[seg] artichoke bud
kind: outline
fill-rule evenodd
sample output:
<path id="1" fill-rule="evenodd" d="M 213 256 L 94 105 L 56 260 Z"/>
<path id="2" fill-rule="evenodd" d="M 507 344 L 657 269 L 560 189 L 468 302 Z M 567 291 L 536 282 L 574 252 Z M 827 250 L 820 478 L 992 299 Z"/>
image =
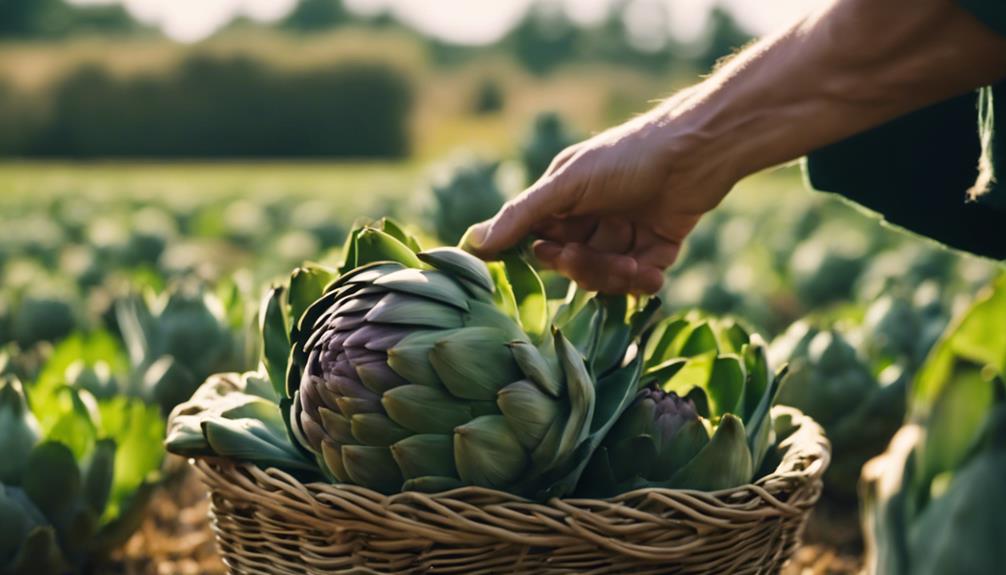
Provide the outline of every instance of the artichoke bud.
<path id="1" fill-rule="evenodd" d="M 834 373 L 842 370 L 847 366 L 856 362 L 856 351 L 841 335 L 834 331 L 821 331 L 810 341 L 808 349 L 808 359 L 826 372 Z"/>
<path id="2" fill-rule="evenodd" d="M 561 413 L 560 407 L 555 400 L 546 394 L 535 384 L 526 380 L 521 380 L 508 385 L 499 391 L 497 401 L 500 410 L 510 424 L 515 435 L 525 448 L 532 449 L 542 442 L 549 428 Z"/>
<path id="3" fill-rule="evenodd" d="M 580 471 L 563 465 L 580 446 L 587 455 L 597 444 L 586 444 L 593 425 L 610 424 L 633 390 L 613 392 L 604 422 L 594 422 L 597 381 L 581 351 L 559 334 L 535 347 L 548 318 L 540 279 L 529 265 L 515 258 L 492 266 L 456 248 L 441 248 L 416 254 L 415 242 L 387 222 L 382 230 L 361 228 L 351 235 L 341 276 L 321 288 L 317 281 L 297 299 L 303 312 L 289 332 L 290 349 L 285 390 L 295 405 L 288 423 L 292 437 L 313 454 L 331 477 L 384 491 L 474 485 L 529 492 L 543 487 L 537 483 Z M 621 358 L 630 344 L 627 301 L 611 318 L 605 352 Z"/>
<path id="4" fill-rule="evenodd" d="M 21 383 L 14 376 L 0 377 L 0 452 L 3 456 L 0 460 L 0 484 L 20 484 L 28 457 L 40 437 L 40 429 L 38 421 L 28 407 Z"/>
<path id="5" fill-rule="evenodd" d="M 521 477 L 529 462 L 527 453 L 509 426 L 504 416 L 488 415 L 474 419 L 454 429 L 454 456 L 460 478 L 467 483 L 494 488 L 503 488 L 514 483 Z"/>

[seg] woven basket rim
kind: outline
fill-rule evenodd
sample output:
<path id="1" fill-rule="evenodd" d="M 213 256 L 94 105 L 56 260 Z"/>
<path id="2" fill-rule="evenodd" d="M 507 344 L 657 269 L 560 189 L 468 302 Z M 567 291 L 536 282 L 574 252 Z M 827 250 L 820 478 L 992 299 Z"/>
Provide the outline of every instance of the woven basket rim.
<path id="1" fill-rule="evenodd" d="M 418 496 L 435 500 L 458 498 L 470 499 L 480 497 L 489 498 L 499 503 L 554 506 L 558 502 L 587 508 L 593 504 L 610 505 L 646 499 L 655 495 L 678 494 L 711 501 L 723 501 L 736 494 L 757 492 L 770 500 L 777 500 L 776 496 L 787 489 L 778 489 L 779 484 L 788 484 L 795 478 L 801 485 L 820 481 L 831 460 L 830 443 L 820 425 L 798 409 L 786 406 L 776 406 L 772 408 L 772 417 L 789 414 L 797 425 L 793 433 L 777 445 L 787 451 L 776 469 L 751 483 L 725 489 L 710 491 L 657 487 L 640 488 L 603 499 L 578 497 L 552 498 L 546 501 L 537 501 L 503 491 L 477 486 L 465 486 L 434 493 L 404 491 L 386 495 L 364 487 L 351 484 L 317 481 L 301 482 L 292 475 L 275 467 L 263 468 L 251 463 L 210 456 L 189 459 L 202 471 L 231 469 L 238 470 L 252 477 L 268 477 L 306 490 L 315 495 L 332 490 L 351 492 L 372 500 L 382 500 L 390 504 L 402 499 L 410 500 Z M 788 507 L 779 501 L 779 507 Z"/>

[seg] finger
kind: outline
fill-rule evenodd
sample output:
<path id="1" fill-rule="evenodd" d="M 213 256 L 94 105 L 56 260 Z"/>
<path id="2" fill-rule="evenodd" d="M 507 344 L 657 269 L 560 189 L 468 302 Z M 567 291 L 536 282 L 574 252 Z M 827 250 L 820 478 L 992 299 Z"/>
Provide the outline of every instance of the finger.
<path id="1" fill-rule="evenodd" d="M 599 223 L 596 217 L 580 216 L 578 217 L 552 218 L 535 227 L 533 231 L 539 238 L 563 244 L 572 243 L 586 243 L 595 231 Z"/>
<path id="2" fill-rule="evenodd" d="M 632 285 L 629 291 L 635 294 L 641 294 L 650 295 L 658 293 L 662 288 L 665 278 L 662 268 L 640 265 L 636 262 L 638 266 L 636 274 L 632 281 Z"/>
<path id="3" fill-rule="evenodd" d="M 641 266 L 656 268 L 662 270 L 669 268 L 676 260 L 681 250 L 681 244 L 660 240 L 662 241 L 645 246 L 639 247 L 630 254 L 634 257 Z"/>
<path id="4" fill-rule="evenodd" d="M 551 177 L 541 179 L 537 183 L 514 199 L 506 203 L 494 218 L 471 227 L 461 242 L 464 248 L 481 257 L 491 258 L 500 252 L 516 244 L 523 238 L 542 220 L 567 211 L 576 200 L 572 192 L 576 185 L 564 170 Z"/>
<path id="5" fill-rule="evenodd" d="M 598 252 L 616 254 L 623 254 L 629 251 L 633 246 L 635 235 L 634 226 L 627 221 L 618 219 L 609 218 L 601 220 L 586 244 L 591 249 Z"/>
<path id="6" fill-rule="evenodd" d="M 600 253 L 580 244 L 569 244 L 564 246 L 555 261 L 555 267 L 559 272 L 575 281 L 585 290 L 617 294 L 628 293 L 632 288 L 637 269 L 637 263 L 633 258 L 624 255 Z"/>
<path id="7" fill-rule="evenodd" d="M 559 170 L 561 167 L 579 151 L 579 143 L 567 147 L 554 157 L 548 168 L 545 171 L 544 175 L 548 176 Z"/>
<path id="8" fill-rule="evenodd" d="M 532 250 L 535 257 L 543 264 L 549 267 L 555 267 L 555 263 L 564 246 L 560 243 L 542 240 L 537 240 L 532 246 Z"/>

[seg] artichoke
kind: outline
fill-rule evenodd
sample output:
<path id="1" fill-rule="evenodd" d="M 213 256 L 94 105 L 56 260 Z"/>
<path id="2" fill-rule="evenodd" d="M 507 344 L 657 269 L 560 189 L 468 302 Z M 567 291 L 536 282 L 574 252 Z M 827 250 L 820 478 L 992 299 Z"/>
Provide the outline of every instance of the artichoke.
<path id="1" fill-rule="evenodd" d="M 618 420 L 593 456 L 578 490 L 584 495 L 605 497 L 640 487 L 663 487 L 708 490 L 724 489 L 749 483 L 756 475 L 769 448 L 774 442 L 771 409 L 779 384 L 779 375 L 771 373 L 763 341 L 733 321 L 708 318 L 696 313 L 669 317 L 658 325 L 647 341 L 642 381 L 646 386 Z"/>
<path id="2" fill-rule="evenodd" d="M 856 349 L 840 329 L 818 329 L 804 320 L 794 324 L 772 344 L 770 350 L 773 361 L 788 361 L 790 368 L 779 395 L 779 403 L 800 409 L 824 427 L 832 444 L 834 458 L 825 476 L 826 493 L 841 499 L 855 499 L 855 487 L 862 465 L 868 460 L 881 452 L 903 421 L 907 388 L 911 373 L 904 365 L 890 364 L 876 375 L 866 356 Z"/>
<path id="3" fill-rule="evenodd" d="M 947 573 L 1001 573 L 1006 571 L 1006 553 L 1002 544 L 1006 527 L 1006 489 L 1002 489 L 1006 470 L 1006 342 L 1002 328 L 1006 320 L 1006 276 L 1002 276 L 940 341 L 928 357 L 913 386 L 907 423 L 897 434 L 885 453 L 869 462 L 863 470 L 863 519 L 867 542 L 867 568 L 870 573 L 889 575 L 933 575 Z"/>
<path id="4" fill-rule="evenodd" d="M 789 268 L 794 289 L 801 302 L 811 308 L 820 306 L 848 298 L 868 258 L 870 239 L 850 228 L 830 230 L 823 228 L 802 243 L 792 252 L 789 264 Z"/>
<path id="5" fill-rule="evenodd" d="M 527 180 L 530 184 L 541 177 L 549 167 L 556 156 L 568 147 L 576 143 L 578 139 L 569 128 L 557 112 L 541 112 L 535 118 L 531 128 L 521 148 L 521 154 Z"/>
<path id="6" fill-rule="evenodd" d="M 37 383 L 30 388 L 31 401 L 27 401 L 22 387 L 16 379 L 0 380 L 0 444 L 5 456 L 0 472 L 0 573 L 52 575 L 87 572 L 92 563 L 103 558 L 112 548 L 125 542 L 140 523 L 145 505 L 151 495 L 163 454 L 158 447 L 164 429 L 156 409 L 126 398 L 98 401 L 85 391 Z"/>
<path id="7" fill-rule="evenodd" d="M 879 297 L 866 311 L 863 328 L 863 341 L 868 355 L 886 363 L 898 363 L 914 371 L 923 361 L 947 325 L 949 315 L 940 298 L 939 286 L 933 283 L 926 283 L 919 286 L 913 297 L 894 291 Z"/>
<path id="8" fill-rule="evenodd" d="M 430 228 L 441 242 L 448 244 L 456 244 L 461 238 L 470 226 L 490 218 L 501 208 L 506 199 L 497 182 L 498 162 L 487 162 L 474 158 L 460 158 L 443 167 L 432 183 L 429 194 L 431 202 L 427 212 Z"/>
<path id="9" fill-rule="evenodd" d="M 301 316 L 290 336 L 292 350 L 287 392 L 293 399 L 292 424 L 297 438 L 335 479 L 389 492 L 404 489 L 441 489 L 462 484 L 522 492 L 541 487 L 529 483 L 571 465 L 574 451 L 587 442 L 596 406 L 597 387 L 609 377 L 625 378 L 621 365 L 630 343 L 625 297 L 572 310 L 572 300 L 562 320 L 583 347 L 581 351 L 554 323 L 550 330 L 543 285 L 531 267 L 514 255 L 491 267 L 454 247 L 415 253 L 389 233 L 373 228 L 360 231 L 343 272 Z M 612 313 L 603 325 L 591 325 L 590 319 Z"/>
<path id="10" fill-rule="evenodd" d="M 42 513 L 20 488 L 6 486 L 0 482 L 0 575 L 61 575 L 68 570 L 57 543 L 55 530 L 46 521 Z"/>
<path id="11" fill-rule="evenodd" d="M 389 492 L 404 490 L 441 490 L 464 485 L 494 488 L 538 498 L 569 493 L 600 440 L 635 395 L 641 361 L 634 345 L 657 301 L 639 309 L 629 297 L 600 297 L 573 290 L 565 303 L 551 313 L 540 278 L 522 258 L 512 255 L 490 265 L 454 247 L 420 251 L 415 240 L 389 219 L 353 230 L 345 248 L 346 259 L 339 271 L 314 265 L 295 270 L 287 286 L 273 288 L 262 307 L 263 366 L 296 443 L 331 480 Z M 209 421 L 238 430 L 221 407 L 235 393 L 201 392 L 174 413 L 168 426 L 179 431 L 167 446 L 180 455 L 237 454 L 241 441 L 223 445 L 212 436 Z M 283 452 L 287 469 L 304 470 L 272 433 L 247 433 L 246 446 L 267 443 Z M 255 449 L 249 448 L 236 457 L 264 464 Z M 275 430 L 275 414 L 255 418 Z"/>
<path id="12" fill-rule="evenodd" d="M 15 377 L 3 376 L 0 380 L 0 436 L 0 451 L 4 456 L 0 461 L 0 483 L 10 484 L 19 483 L 24 471 L 24 464 L 32 447 L 37 443 L 40 435 L 39 423 L 28 407 L 20 382 Z"/>
<path id="13" fill-rule="evenodd" d="M 215 372 L 243 369 L 248 363 L 238 327 L 234 326 L 224 304 L 217 295 L 196 284 L 177 284 L 158 296 L 151 293 L 124 299 L 116 305 L 116 319 L 132 365 L 132 380 L 129 385 L 129 394 L 160 405 L 165 415 L 176 405 L 186 400 L 207 377 Z"/>
<path id="14" fill-rule="evenodd" d="M 67 298 L 36 295 L 30 295 L 22 298 L 15 304 L 11 321 L 11 331 L 14 341 L 23 348 L 28 348 L 42 342 L 55 342 L 71 334 L 78 325 L 77 312 L 74 305 Z"/>

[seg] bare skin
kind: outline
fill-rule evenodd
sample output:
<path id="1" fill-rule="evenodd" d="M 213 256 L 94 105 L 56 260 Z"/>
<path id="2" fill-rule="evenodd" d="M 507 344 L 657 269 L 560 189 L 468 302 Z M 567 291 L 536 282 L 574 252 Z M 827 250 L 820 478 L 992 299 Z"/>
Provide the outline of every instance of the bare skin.
<path id="1" fill-rule="evenodd" d="M 648 113 L 563 150 L 543 177 L 487 221 L 472 227 L 465 239 L 467 250 L 489 259 L 533 233 L 535 257 L 589 289 L 611 293 L 655 293 L 662 287 L 664 270 L 675 261 L 683 241 L 704 213 L 716 207 L 742 177 L 778 165 L 909 112 L 1006 78 L 1006 37 L 997 34 L 950 0 L 836 0 L 830 6 L 743 50 L 704 81 L 669 98 Z"/>

